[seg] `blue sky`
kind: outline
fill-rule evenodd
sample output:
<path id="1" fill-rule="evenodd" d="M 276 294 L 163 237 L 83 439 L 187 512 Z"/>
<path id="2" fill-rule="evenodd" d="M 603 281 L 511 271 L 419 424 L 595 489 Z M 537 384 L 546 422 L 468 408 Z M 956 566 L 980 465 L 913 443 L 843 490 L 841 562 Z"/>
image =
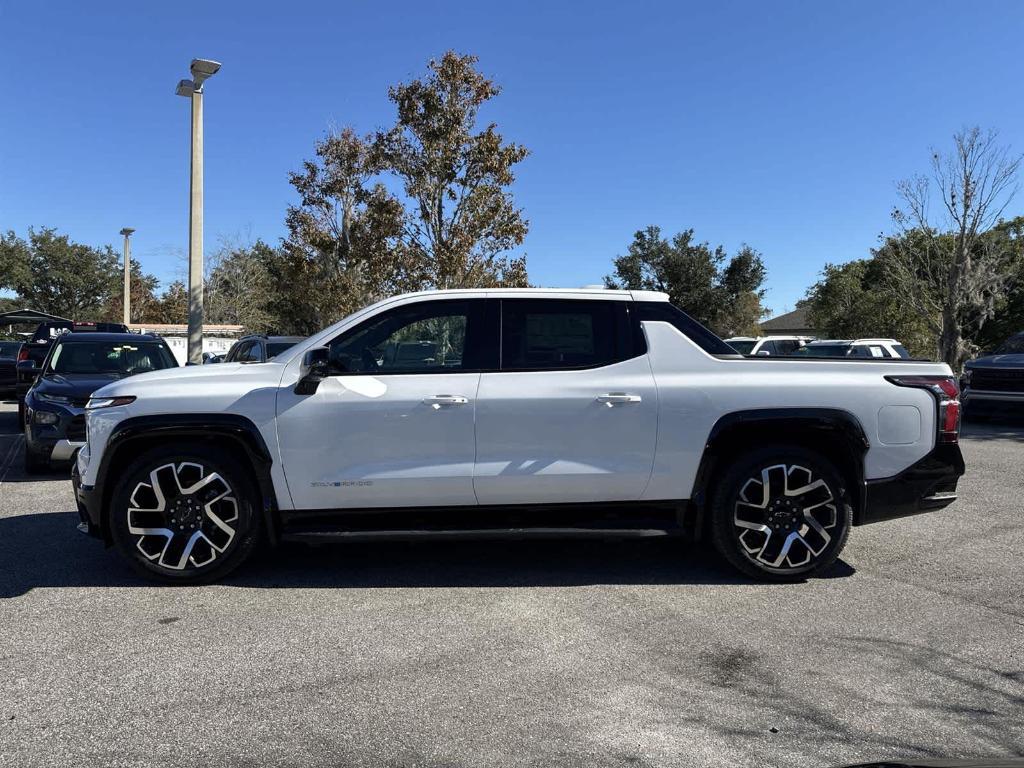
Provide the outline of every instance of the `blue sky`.
<path id="1" fill-rule="evenodd" d="M 930 147 L 946 148 L 954 131 L 967 123 L 1000 129 L 1002 141 L 1024 151 L 1020 50 L 1024 4 L 928 2 L 502 3 L 395 2 L 179 3 L 31 2 L 0 0 L 0 63 L 6 79 L 5 105 L 0 123 L 0 229 L 25 233 L 29 225 L 54 225 L 83 243 L 117 245 L 121 226 L 135 226 L 133 255 L 165 284 L 184 273 L 188 208 L 188 102 L 172 93 L 194 56 L 218 59 L 225 66 L 206 88 L 206 248 L 209 253 L 221 237 L 276 241 L 283 233 L 284 208 L 295 199 L 287 179 L 329 127 L 351 124 L 361 133 L 386 125 L 394 116 L 386 87 L 422 74 L 428 59 L 450 48 L 479 55 L 481 68 L 505 89 L 482 116 L 533 153 L 520 167 L 514 193 L 532 225 L 525 245 L 532 282 L 550 287 L 598 283 L 638 229 L 655 223 L 669 233 L 692 226 L 699 237 L 735 250 L 744 241 L 763 252 L 769 271 L 767 305 L 777 312 L 793 306 L 825 263 L 861 258 L 889 226 L 896 180 L 927 169 Z"/>

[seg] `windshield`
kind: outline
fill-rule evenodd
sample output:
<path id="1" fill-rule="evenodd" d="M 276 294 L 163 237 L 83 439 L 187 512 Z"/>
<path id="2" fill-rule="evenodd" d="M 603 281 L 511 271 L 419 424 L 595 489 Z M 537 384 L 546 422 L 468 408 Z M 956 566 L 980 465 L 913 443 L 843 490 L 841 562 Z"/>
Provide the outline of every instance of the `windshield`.
<path id="1" fill-rule="evenodd" d="M 269 342 L 267 345 L 267 358 L 268 360 L 273 358 L 295 345 L 296 342 Z"/>
<path id="2" fill-rule="evenodd" d="M 1017 334 L 1006 341 L 996 349 L 995 354 L 1024 354 L 1024 334 Z"/>
<path id="3" fill-rule="evenodd" d="M 21 346 L 21 342 L 14 342 L 4 341 L 0 343 L 0 358 L 12 358 L 16 357 Z"/>
<path id="4" fill-rule="evenodd" d="M 98 342 L 58 343 L 51 356 L 45 374 L 107 374 L 121 377 L 178 366 L 165 344 L 157 342 L 128 342 L 120 341 Z"/>
<path id="5" fill-rule="evenodd" d="M 736 340 L 734 341 L 728 341 L 729 346 L 731 347 L 741 354 L 747 355 L 751 353 L 756 343 L 756 340 Z"/>

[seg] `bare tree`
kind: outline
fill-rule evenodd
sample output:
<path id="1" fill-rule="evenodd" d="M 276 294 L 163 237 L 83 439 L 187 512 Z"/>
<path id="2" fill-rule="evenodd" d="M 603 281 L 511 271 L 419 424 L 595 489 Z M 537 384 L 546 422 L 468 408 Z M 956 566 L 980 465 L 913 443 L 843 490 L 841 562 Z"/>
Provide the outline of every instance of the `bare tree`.
<path id="1" fill-rule="evenodd" d="M 932 175 L 912 178 L 899 183 L 897 188 L 905 206 L 892 211 L 899 233 L 887 239 L 877 254 L 884 262 L 890 290 L 917 311 L 937 337 L 937 356 L 957 370 L 974 350 L 964 334 L 968 323 L 978 330 L 993 313 L 995 302 L 1012 269 L 1008 258 L 1011 253 L 1006 238 L 989 236 L 1018 189 L 1017 177 L 1022 157 L 1010 154 L 1009 148 L 998 144 L 996 131 L 984 132 L 976 127 L 954 133 L 954 150 L 949 156 L 932 151 Z M 934 192 L 939 197 L 938 213 L 932 218 L 931 203 Z"/>

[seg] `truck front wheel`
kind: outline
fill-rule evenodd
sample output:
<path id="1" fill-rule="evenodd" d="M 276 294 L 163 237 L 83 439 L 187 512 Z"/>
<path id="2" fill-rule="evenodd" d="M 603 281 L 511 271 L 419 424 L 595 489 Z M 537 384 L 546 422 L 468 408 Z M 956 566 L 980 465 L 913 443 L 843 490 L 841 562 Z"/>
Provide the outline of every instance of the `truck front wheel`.
<path id="1" fill-rule="evenodd" d="M 229 456 L 204 446 L 181 445 L 155 449 L 144 454 L 124 471 L 111 497 L 109 524 L 114 544 L 135 569 L 146 576 L 170 583 L 205 583 L 221 578 L 239 565 L 250 555 L 260 536 L 262 520 L 258 495 L 245 469 Z"/>
<path id="2" fill-rule="evenodd" d="M 711 511 L 711 532 L 714 545 L 729 563 L 747 575 L 766 580 L 781 581 L 799 580 L 821 572 L 837 559 L 845 544 L 852 524 L 852 507 L 842 479 L 832 464 L 818 454 L 798 446 L 779 445 L 766 447 L 744 455 L 722 475 L 716 484 Z"/>

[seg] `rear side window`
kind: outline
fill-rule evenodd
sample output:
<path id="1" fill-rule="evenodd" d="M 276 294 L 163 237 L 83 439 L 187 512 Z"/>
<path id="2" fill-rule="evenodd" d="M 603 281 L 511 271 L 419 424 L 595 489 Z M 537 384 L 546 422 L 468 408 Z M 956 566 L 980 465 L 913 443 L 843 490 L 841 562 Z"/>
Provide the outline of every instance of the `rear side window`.
<path id="1" fill-rule="evenodd" d="M 635 309 L 635 315 L 638 321 L 657 321 L 668 322 L 707 353 L 713 355 L 737 356 L 737 351 L 708 329 L 681 310 L 667 302 L 636 302 L 632 305 Z M 636 329 L 639 333 L 639 324 Z"/>
<path id="2" fill-rule="evenodd" d="M 791 355 L 800 347 L 799 342 L 795 340 L 777 340 L 774 342 L 778 354 L 783 355 Z"/>
<path id="3" fill-rule="evenodd" d="M 617 302 L 601 300 L 592 301 L 543 299 L 502 300 L 501 319 L 501 370 L 533 370 L 587 368 L 610 364 L 628 356 L 623 347 L 618 320 L 620 309 Z"/>
<path id="4" fill-rule="evenodd" d="M 903 345 L 899 344 L 893 344 L 891 348 L 895 352 L 898 357 L 905 359 L 909 359 L 910 355 L 908 351 Z"/>

